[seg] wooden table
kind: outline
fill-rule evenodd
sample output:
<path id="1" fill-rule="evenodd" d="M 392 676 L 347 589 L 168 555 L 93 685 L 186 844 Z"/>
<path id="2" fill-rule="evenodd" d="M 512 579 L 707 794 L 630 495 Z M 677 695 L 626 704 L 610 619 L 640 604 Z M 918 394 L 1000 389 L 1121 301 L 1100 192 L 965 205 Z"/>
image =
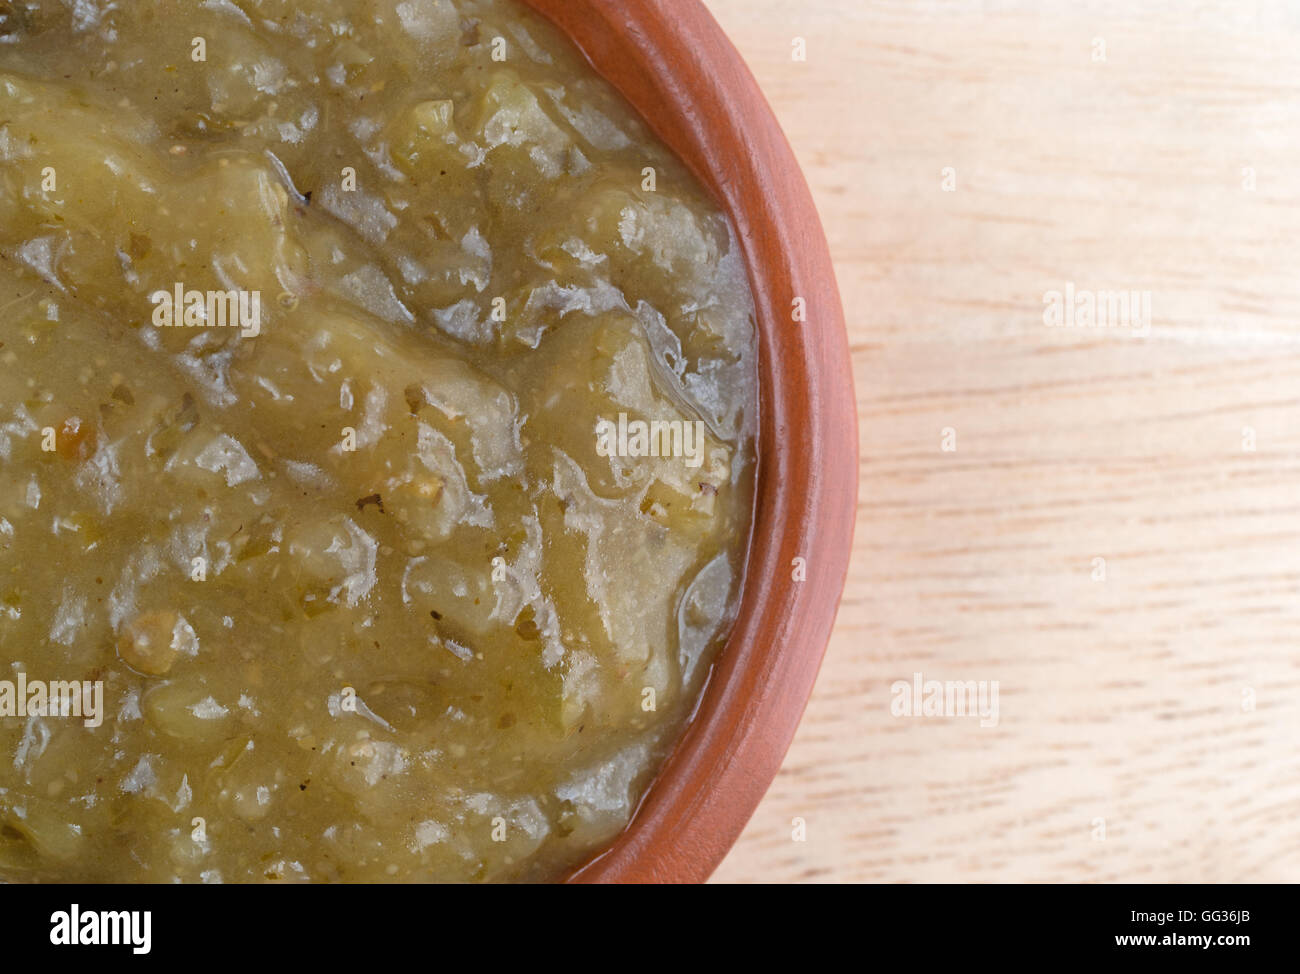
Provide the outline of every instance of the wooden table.
<path id="1" fill-rule="evenodd" d="M 816 692 L 781 773 L 716 881 L 1300 881 L 1300 134 L 1300 11 L 1281 2 L 707 0 L 763 84 L 803 163 L 827 227 L 848 316 L 861 422 L 860 514 L 848 587 Z M 998 682 L 1000 721 L 891 715 L 891 683 L 924 679 Z M 1048 327 L 1044 296 L 1070 284 L 1080 291 L 1150 292 L 1150 327 Z M 807 61 L 792 60 L 794 37 L 806 39 Z M 793 841 L 794 819 L 806 822 L 806 841 Z"/>

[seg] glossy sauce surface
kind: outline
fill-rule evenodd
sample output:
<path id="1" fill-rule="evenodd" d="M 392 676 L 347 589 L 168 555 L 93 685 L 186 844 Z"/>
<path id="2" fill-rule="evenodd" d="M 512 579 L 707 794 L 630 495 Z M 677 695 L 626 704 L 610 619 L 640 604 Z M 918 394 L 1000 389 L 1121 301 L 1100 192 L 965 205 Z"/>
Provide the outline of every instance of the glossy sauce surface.
<path id="1" fill-rule="evenodd" d="M 725 217 L 560 35 L 516 3 L 499 0 L 231 0 L 66 4 L 0 1 L 0 679 L 102 681 L 104 715 L 98 728 L 65 716 L 0 716 L 0 879 L 122 881 L 390 881 L 546 879 L 583 860 L 620 830 L 688 712 L 735 611 L 749 522 L 753 471 L 754 323 L 741 257 Z M 157 324 L 158 294 L 258 295 L 256 328 Z M 686 455 L 611 456 L 597 429 L 659 421 Z"/>

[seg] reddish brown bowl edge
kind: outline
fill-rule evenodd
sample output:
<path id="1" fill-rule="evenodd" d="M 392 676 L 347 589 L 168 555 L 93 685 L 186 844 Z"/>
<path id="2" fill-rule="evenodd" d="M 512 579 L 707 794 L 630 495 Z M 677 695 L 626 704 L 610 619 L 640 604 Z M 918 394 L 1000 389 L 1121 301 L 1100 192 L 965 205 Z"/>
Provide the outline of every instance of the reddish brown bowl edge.
<path id="1" fill-rule="evenodd" d="M 730 212 L 743 245 L 759 319 L 760 412 L 755 517 L 741 608 L 732 634 L 715 667 L 696 715 L 663 765 L 627 829 L 607 849 L 566 877 L 573 882 L 703 882 L 732 847 L 779 770 L 811 694 L 832 628 L 851 554 L 858 475 L 856 406 L 843 313 L 829 250 L 813 200 L 788 141 L 743 59 L 699 0 L 523 0 L 567 33 L 601 75 L 614 85 Z M 806 299 L 806 322 L 792 321 L 794 298 Z M 796 557 L 806 558 L 806 581 L 794 581 Z"/>

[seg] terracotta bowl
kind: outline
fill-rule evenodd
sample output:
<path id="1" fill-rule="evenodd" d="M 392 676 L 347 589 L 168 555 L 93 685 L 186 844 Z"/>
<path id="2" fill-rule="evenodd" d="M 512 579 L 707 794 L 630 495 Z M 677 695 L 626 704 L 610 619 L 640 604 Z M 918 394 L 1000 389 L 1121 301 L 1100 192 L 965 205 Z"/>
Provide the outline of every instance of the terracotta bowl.
<path id="1" fill-rule="evenodd" d="M 826 242 L 813 201 L 788 142 L 742 58 L 699 0 L 524 0 L 562 29 L 691 168 L 730 213 L 743 244 L 760 328 L 760 417 L 756 511 L 742 604 L 735 628 L 713 669 L 697 713 L 661 770 L 629 826 L 609 848 L 570 875 L 571 881 L 698 882 L 707 878 L 734 843 L 779 769 L 811 692 L 835 616 L 849 560 L 857 493 L 856 413 L 843 315 Z M 796 297 L 804 298 L 807 320 L 795 323 L 792 311 Z M 806 580 L 795 581 L 796 558 L 806 562 Z"/>

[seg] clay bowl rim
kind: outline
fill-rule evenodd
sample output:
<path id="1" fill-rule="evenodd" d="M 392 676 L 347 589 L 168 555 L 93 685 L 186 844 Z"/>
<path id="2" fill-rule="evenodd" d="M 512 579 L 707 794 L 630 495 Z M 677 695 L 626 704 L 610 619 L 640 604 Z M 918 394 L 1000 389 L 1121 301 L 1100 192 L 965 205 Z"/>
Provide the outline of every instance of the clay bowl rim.
<path id="1" fill-rule="evenodd" d="M 828 246 L 806 181 L 775 116 L 738 51 L 699 0 L 523 0 L 575 42 L 598 73 L 614 85 L 729 212 L 742 242 L 759 322 L 759 431 L 755 513 L 741 606 L 732 634 L 716 660 L 696 713 L 653 781 L 627 828 L 604 850 L 565 877 L 571 882 L 702 882 L 730 850 L 781 766 L 811 693 L 832 628 L 850 558 L 857 498 L 857 418 L 844 318 Z M 795 298 L 803 298 L 805 321 L 794 321 Z M 804 559 L 806 579 L 796 580 L 798 558 Z"/>

